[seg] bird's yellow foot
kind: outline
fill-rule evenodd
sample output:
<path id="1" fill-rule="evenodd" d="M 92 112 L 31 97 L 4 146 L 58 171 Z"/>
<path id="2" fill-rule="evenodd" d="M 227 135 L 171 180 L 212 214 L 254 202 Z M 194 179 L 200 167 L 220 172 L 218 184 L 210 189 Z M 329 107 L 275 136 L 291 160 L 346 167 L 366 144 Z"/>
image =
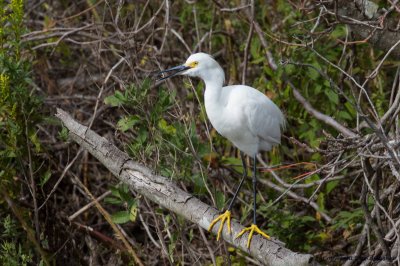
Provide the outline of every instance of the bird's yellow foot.
<path id="1" fill-rule="evenodd" d="M 251 240 L 255 231 L 257 233 L 268 239 L 270 239 L 270 236 L 260 230 L 258 226 L 254 224 L 251 224 L 251 226 L 245 228 L 237 235 L 235 239 L 236 239 L 242 236 L 245 232 L 250 231 L 249 234 L 247 244 L 247 248 L 251 247 L 250 246 Z"/>
<path id="2" fill-rule="evenodd" d="M 220 221 L 220 224 L 219 229 L 217 235 L 217 241 L 219 240 L 222 232 L 225 221 L 227 222 L 228 232 L 231 233 L 231 213 L 228 209 L 225 213 L 222 214 L 212 221 L 208 229 L 208 231 L 211 231 L 215 224 L 219 221 Z"/>

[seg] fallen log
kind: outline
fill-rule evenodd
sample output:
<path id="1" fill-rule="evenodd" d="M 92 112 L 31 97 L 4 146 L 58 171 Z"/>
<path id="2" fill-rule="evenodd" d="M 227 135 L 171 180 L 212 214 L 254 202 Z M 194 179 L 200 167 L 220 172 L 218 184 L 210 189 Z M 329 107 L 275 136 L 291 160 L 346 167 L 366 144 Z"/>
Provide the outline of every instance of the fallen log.
<path id="1" fill-rule="evenodd" d="M 184 191 L 178 187 L 167 178 L 159 175 L 154 174 L 151 170 L 131 160 L 129 156 L 103 137 L 102 137 L 87 127 L 77 122 L 66 112 L 61 109 L 57 109 L 56 117 L 58 117 L 69 131 L 69 137 L 99 160 L 113 175 L 137 192 L 155 203 L 185 218 L 207 230 L 211 221 L 220 213 L 217 209 L 204 203 L 195 197 Z M 280 241 L 272 239 L 268 240 L 257 235 L 253 237 L 250 248 L 246 248 L 247 242 L 247 237 L 242 237 L 235 240 L 235 236 L 244 228 L 238 221 L 232 220 L 232 234 L 229 234 L 225 225 L 222 234 L 222 238 L 233 246 L 240 249 L 249 254 L 260 262 L 265 265 L 288 266 L 317 265 L 312 255 L 294 252 L 284 247 Z M 212 230 L 215 235 L 218 229 L 218 225 Z"/>

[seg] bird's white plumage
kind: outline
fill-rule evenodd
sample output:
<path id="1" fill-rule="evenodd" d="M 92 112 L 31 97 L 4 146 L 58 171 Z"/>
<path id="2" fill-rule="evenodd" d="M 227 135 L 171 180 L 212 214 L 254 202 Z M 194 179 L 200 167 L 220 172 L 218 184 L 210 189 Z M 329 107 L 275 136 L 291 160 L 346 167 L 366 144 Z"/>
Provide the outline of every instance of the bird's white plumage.
<path id="1" fill-rule="evenodd" d="M 219 133 L 227 138 L 243 152 L 250 156 L 254 159 L 253 170 L 253 222 L 251 226 L 243 229 L 236 238 L 241 236 L 248 231 L 249 234 L 247 244 L 247 248 L 249 248 L 253 234 L 257 233 L 269 239 L 270 237 L 259 229 L 256 218 L 256 205 L 257 183 L 256 173 L 257 157 L 257 152 L 270 150 L 273 146 L 280 143 L 281 131 L 285 126 L 285 120 L 283 115 L 279 108 L 265 95 L 252 87 L 241 85 L 227 86 L 223 87 L 224 79 L 224 71 L 220 66 L 210 55 L 202 53 L 198 53 L 190 56 L 184 65 L 178 66 L 159 72 L 161 76 L 160 81 L 178 75 L 185 75 L 202 78 L 206 85 L 204 96 L 205 108 L 208 116 L 213 126 Z M 220 227 L 217 236 L 217 240 L 220 238 L 224 223 L 228 222 L 228 232 L 230 232 L 230 224 L 231 210 L 235 199 L 247 175 L 247 171 L 244 171 L 242 179 L 225 213 L 219 216 L 211 222 L 208 230 L 211 231 L 216 223 L 220 221 Z M 242 155 L 243 169 L 247 167 Z"/>
<path id="2" fill-rule="evenodd" d="M 254 156 L 261 151 L 269 151 L 275 145 L 280 144 L 281 131 L 285 126 L 285 120 L 283 115 L 279 108 L 265 95 L 259 91 L 251 87 L 243 85 L 223 86 L 224 78 L 224 74 L 223 70 L 220 66 L 210 55 L 203 53 L 198 53 L 190 56 L 184 65 L 190 66 L 193 62 L 197 62 L 195 66 L 181 74 L 200 78 L 205 82 L 206 86 L 204 97 L 205 101 L 205 107 L 209 120 L 218 133 L 230 140 L 239 149 L 250 156 Z"/>

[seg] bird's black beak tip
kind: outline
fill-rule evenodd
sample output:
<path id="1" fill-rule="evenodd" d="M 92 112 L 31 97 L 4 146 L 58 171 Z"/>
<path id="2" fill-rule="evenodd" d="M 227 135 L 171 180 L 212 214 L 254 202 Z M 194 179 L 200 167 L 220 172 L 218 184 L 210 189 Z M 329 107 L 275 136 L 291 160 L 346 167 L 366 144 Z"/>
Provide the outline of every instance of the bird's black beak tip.
<path id="1" fill-rule="evenodd" d="M 172 77 L 175 76 L 184 71 L 190 69 L 190 67 L 184 65 L 180 65 L 180 66 L 173 67 L 159 72 L 156 74 L 156 81 L 161 81 Z M 169 73 L 172 72 L 174 73 L 168 75 L 167 73 Z"/>

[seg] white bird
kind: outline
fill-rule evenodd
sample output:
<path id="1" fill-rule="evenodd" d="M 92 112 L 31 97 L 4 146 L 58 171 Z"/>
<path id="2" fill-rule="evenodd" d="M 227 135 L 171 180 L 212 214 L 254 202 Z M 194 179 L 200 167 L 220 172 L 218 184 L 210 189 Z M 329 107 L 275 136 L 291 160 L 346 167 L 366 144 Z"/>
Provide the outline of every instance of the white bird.
<path id="1" fill-rule="evenodd" d="M 220 221 L 220 225 L 217 236 L 217 240 L 219 240 L 225 221 L 227 221 L 228 232 L 231 233 L 230 223 L 232 206 L 247 174 L 247 168 L 243 154 L 244 153 L 250 156 L 254 159 L 253 180 L 253 212 L 253 222 L 251 226 L 246 228 L 240 232 L 236 238 L 242 236 L 245 232 L 249 231 L 249 235 L 247 245 L 249 247 L 253 233 L 256 232 L 269 239 L 269 236 L 260 230 L 256 224 L 256 185 L 257 181 L 256 174 L 257 154 L 262 151 L 270 151 L 273 146 L 280 144 L 281 132 L 285 127 L 285 119 L 280 109 L 265 95 L 259 91 L 251 87 L 244 85 L 235 85 L 223 87 L 225 76 L 223 69 L 209 54 L 201 53 L 197 53 L 191 55 L 183 65 L 175 67 L 159 72 L 160 77 L 159 80 L 163 80 L 178 75 L 184 75 L 192 77 L 197 77 L 203 80 L 206 86 L 204 96 L 205 107 L 207 115 L 212 125 L 218 133 L 225 137 L 229 140 L 241 151 L 241 155 L 244 171 L 243 177 L 225 213 L 219 216 L 210 223 L 209 232 L 217 222 Z"/>

